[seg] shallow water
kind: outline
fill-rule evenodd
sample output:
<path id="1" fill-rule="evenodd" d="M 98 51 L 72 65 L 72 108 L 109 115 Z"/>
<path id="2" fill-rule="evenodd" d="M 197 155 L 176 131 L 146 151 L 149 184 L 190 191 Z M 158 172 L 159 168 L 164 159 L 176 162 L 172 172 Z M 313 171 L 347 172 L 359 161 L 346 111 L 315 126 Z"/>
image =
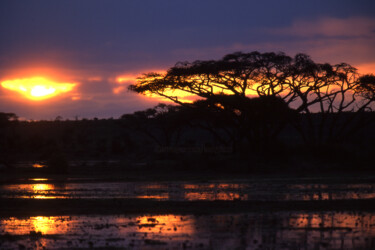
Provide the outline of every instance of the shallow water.
<path id="1" fill-rule="evenodd" d="M 195 249 L 233 249 L 237 248 L 288 249 L 312 248 L 325 249 L 375 249 L 375 214 L 371 213 L 301 212 L 278 212 L 276 213 L 255 213 L 199 216 L 167 214 L 162 215 L 102 216 L 68 216 L 16 218 L 12 217 L 0 219 L 0 243 L 1 249 L 12 249 L 22 247 L 41 249 L 89 247 L 123 247 L 147 249 L 183 248 L 188 247 Z"/>
<path id="2" fill-rule="evenodd" d="M 73 182 L 57 182 L 44 178 L 34 178 L 21 183 L 0 185 L 0 197 L 47 199 L 81 198 L 79 199 L 96 198 L 104 199 L 107 198 L 130 198 L 183 201 L 206 200 L 212 201 L 217 200 L 248 200 L 269 201 L 306 200 L 326 200 L 349 199 L 371 199 L 375 198 L 375 184 L 371 183 L 353 184 L 289 184 L 287 181 L 281 182 L 264 181 L 250 182 L 239 181 L 235 182 L 180 182 L 176 181 L 172 182 L 96 182 L 89 181 Z"/>

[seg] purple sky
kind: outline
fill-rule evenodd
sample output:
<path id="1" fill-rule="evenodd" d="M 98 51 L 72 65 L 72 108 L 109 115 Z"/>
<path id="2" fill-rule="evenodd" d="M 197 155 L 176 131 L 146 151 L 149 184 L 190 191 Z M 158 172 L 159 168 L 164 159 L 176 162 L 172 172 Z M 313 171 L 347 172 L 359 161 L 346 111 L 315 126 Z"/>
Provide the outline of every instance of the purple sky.
<path id="1" fill-rule="evenodd" d="M 291 56 L 301 52 L 309 54 L 316 62 L 340 63 L 345 62 L 357 67 L 362 73 L 375 72 L 375 1 L 371 0 L 316 0 L 312 1 L 290 0 L 241 1 L 237 0 L 226 1 L 216 0 L 165 1 L 157 0 L 144 1 L 102 0 L 66 0 L 62 1 L 38 0 L 0 0 L 0 81 L 41 76 L 60 82 L 72 82 L 77 83 L 75 90 L 60 96 L 42 101 L 30 101 L 13 92 L 0 87 L 0 112 L 14 112 L 22 118 L 31 119 L 53 119 L 58 116 L 65 118 L 119 117 L 123 114 L 147 108 L 157 104 L 160 100 L 143 97 L 126 91 L 126 86 L 136 77 L 142 73 L 167 69 L 179 61 L 218 59 L 226 54 L 238 51 L 284 52 Z"/>

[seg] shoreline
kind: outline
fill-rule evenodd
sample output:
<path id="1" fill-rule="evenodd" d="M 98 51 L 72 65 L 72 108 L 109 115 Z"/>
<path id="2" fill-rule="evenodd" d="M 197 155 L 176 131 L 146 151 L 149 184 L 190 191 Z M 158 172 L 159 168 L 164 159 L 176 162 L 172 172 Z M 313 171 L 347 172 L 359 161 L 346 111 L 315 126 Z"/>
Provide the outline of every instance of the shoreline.
<path id="1" fill-rule="evenodd" d="M 297 211 L 332 211 L 336 212 L 341 211 L 351 211 L 355 212 L 362 211 L 375 211 L 375 199 L 339 200 L 303 201 L 158 201 L 150 199 L 52 199 L 44 200 L 30 199 L 0 198 L 0 217 L 37 216 L 79 215 L 132 214 L 193 214 L 197 215 L 210 214 L 224 214 L 235 213 L 258 212 Z"/>

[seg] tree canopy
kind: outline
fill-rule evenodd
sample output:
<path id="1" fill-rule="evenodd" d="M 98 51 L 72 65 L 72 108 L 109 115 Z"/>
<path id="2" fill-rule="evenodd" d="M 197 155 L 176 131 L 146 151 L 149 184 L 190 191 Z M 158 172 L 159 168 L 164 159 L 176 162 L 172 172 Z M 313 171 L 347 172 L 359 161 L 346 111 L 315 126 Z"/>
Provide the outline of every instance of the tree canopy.
<path id="1" fill-rule="evenodd" d="M 172 91 L 178 90 L 196 96 L 202 108 L 202 102 L 211 107 L 227 112 L 231 112 L 242 120 L 246 117 L 252 117 L 252 125 L 256 116 L 253 110 L 260 110 L 251 99 L 260 98 L 264 107 L 272 105 L 272 108 L 264 110 L 264 115 L 270 114 L 274 111 L 285 110 L 279 107 L 286 106 L 300 114 L 305 114 L 310 130 L 302 132 L 301 124 L 295 124 L 296 128 L 306 135 L 315 137 L 324 130 L 331 131 L 329 137 L 342 136 L 341 132 L 333 136 L 333 130 L 328 127 L 346 126 L 351 121 L 359 121 L 354 117 L 345 122 L 338 122 L 339 119 L 330 120 L 325 117 L 326 114 L 338 114 L 350 112 L 357 115 L 362 112 L 372 110 L 372 105 L 375 100 L 375 75 L 360 75 L 357 69 L 346 63 L 341 63 L 333 65 L 328 63 L 316 63 L 307 54 L 298 54 L 293 57 L 288 56 L 283 53 L 261 53 L 256 51 L 248 53 L 236 52 L 225 56 L 219 60 L 214 60 L 187 62 L 180 62 L 163 74 L 153 72 L 142 75 L 135 84 L 129 86 L 129 90 L 146 95 L 151 94 L 162 96 L 178 104 L 190 107 L 197 107 L 197 102 L 192 104 L 185 101 Z M 314 125 L 310 114 L 318 112 L 322 114 L 322 118 L 318 125 Z M 258 115 L 259 120 L 266 120 Z M 247 122 L 246 127 L 251 126 Z"/>
<path id="2" fill-rule="evenodd" d="M 277 96 L 281 98 L 288 104 L 293 104 L 294 108 L 300 112 L 311 112 L 311 106 L 317 104 L 322 111 L 347 111 L 353 108 L 368 108 L 367 103 L 353 105 L 355 101 L 366 99 L 369 103 L 375 97 L 367 94 L 374 91 L 368 84 L 364 87 L 360 80 L 370 80 L 369 76 L 361 77 L 355 68 L 348 64 L 342 63 L 336 65 L 316 63 L 306 54 L 298 54 L 293 58 L 282 53 L 264 53 L 256 52 L 246 53 L 238 52 L 224 56 L 221 60 L 215 60 L 187 62 L 179 62 L 164 74 L 151 72 L 139 77 L 137 83 L 130 86 L 130 90 L 144 94 L 152 93 L 169 99 L 179 104 L 185 104 L 179 97 L 168 90 L 180 90 L 204 99 L 210 99 L 219 95 L 252 96 Z"/>

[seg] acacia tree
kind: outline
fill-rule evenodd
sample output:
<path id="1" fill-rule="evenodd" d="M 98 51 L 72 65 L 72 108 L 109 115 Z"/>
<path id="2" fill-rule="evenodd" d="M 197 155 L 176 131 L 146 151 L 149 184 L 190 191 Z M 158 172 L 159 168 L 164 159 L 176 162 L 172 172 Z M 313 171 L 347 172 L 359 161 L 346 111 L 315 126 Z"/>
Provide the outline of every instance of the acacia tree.
<path id="1" fill-rule="evenodd" d="M 252 99 L 257 98 L 264 101 L 263 105 L 270 105 L 270 103 L 278 103 L 278 107 L 286 106 L 294 109 L 296 113 L 301 114 L 299 122 L 292 122 L 305 141 L 317 146 L 324 142 L 338 140 L 358 126 L 364 124 L 359 117 L 364 112 L 370 110 L 374 99 L 371 76 L 360 76 L 356 69 L 348 64 L 343 63 L 334 65 L 316 63 L 308 56 L 304 54 L 298 54 L 293 58 L 281 53 L 261 53 L 257 52 L 245 53 L 238 52 L 224 56 L 221 60 L 198 61 L 178 63 L 164 74 L 156 73 L 148 73 L 138 78 L 137 83 L 130 86 L 129 90 L 148 95 L 150 93 L 162 96 L 184 106 L 194 106 L 185 102 L 169 90 L 180 90 L 195 95 L 212 106 L 235 115 L 239 123 L 238 127 L 249 129 L 251 125 L 261 121 L 255 115 Z M 272 101 L 263 97 L 272 97 L 277 98 L 283 102 Z M 277 110 L 275 105 L 270 110 Z M 319 119 L 315 114 L 320 112 Z M 265 110 L 263 116 L 268 115 Z M 252 130 L 253 134 L 258 132 Z"/>
<path id="2" fill-rule="evenodd" d="M 232 145 L 235 149 L 244 142 L 249 146 L 255 146 L 257 148 L 261 148 L 275 142 L 278 135 L 288 120 L 292 117 L 293 113 L 281 99 L 273 96 L 269 96 L 252 98 L 243 98 L 232 95 L 217 95 L 217 96 L 204 100 L 197 101 L 190 105 L 190 108 L 183 109 L 186 114 L 194 114 L 187 116 L 190 124 L 207 130 L 213 134 L 216 140 L 226 146 Z"/>
<path id="3" fill-rule="evenodd" d="M 144 134 L 154 141 L 158 146 L 170 146 L 178 142 L 182 132 L 182 127 L 186 125 L 184 120 L 179 113 L 180 107 L 176 106 L 163 104 L 159 104 L 153 108 L 150 108 L 146 110 L 134 112 L 133 114 L 126 114 L 120 117 L 123 122 L 123 125 L 134 130 L 136 130 Z"/>

